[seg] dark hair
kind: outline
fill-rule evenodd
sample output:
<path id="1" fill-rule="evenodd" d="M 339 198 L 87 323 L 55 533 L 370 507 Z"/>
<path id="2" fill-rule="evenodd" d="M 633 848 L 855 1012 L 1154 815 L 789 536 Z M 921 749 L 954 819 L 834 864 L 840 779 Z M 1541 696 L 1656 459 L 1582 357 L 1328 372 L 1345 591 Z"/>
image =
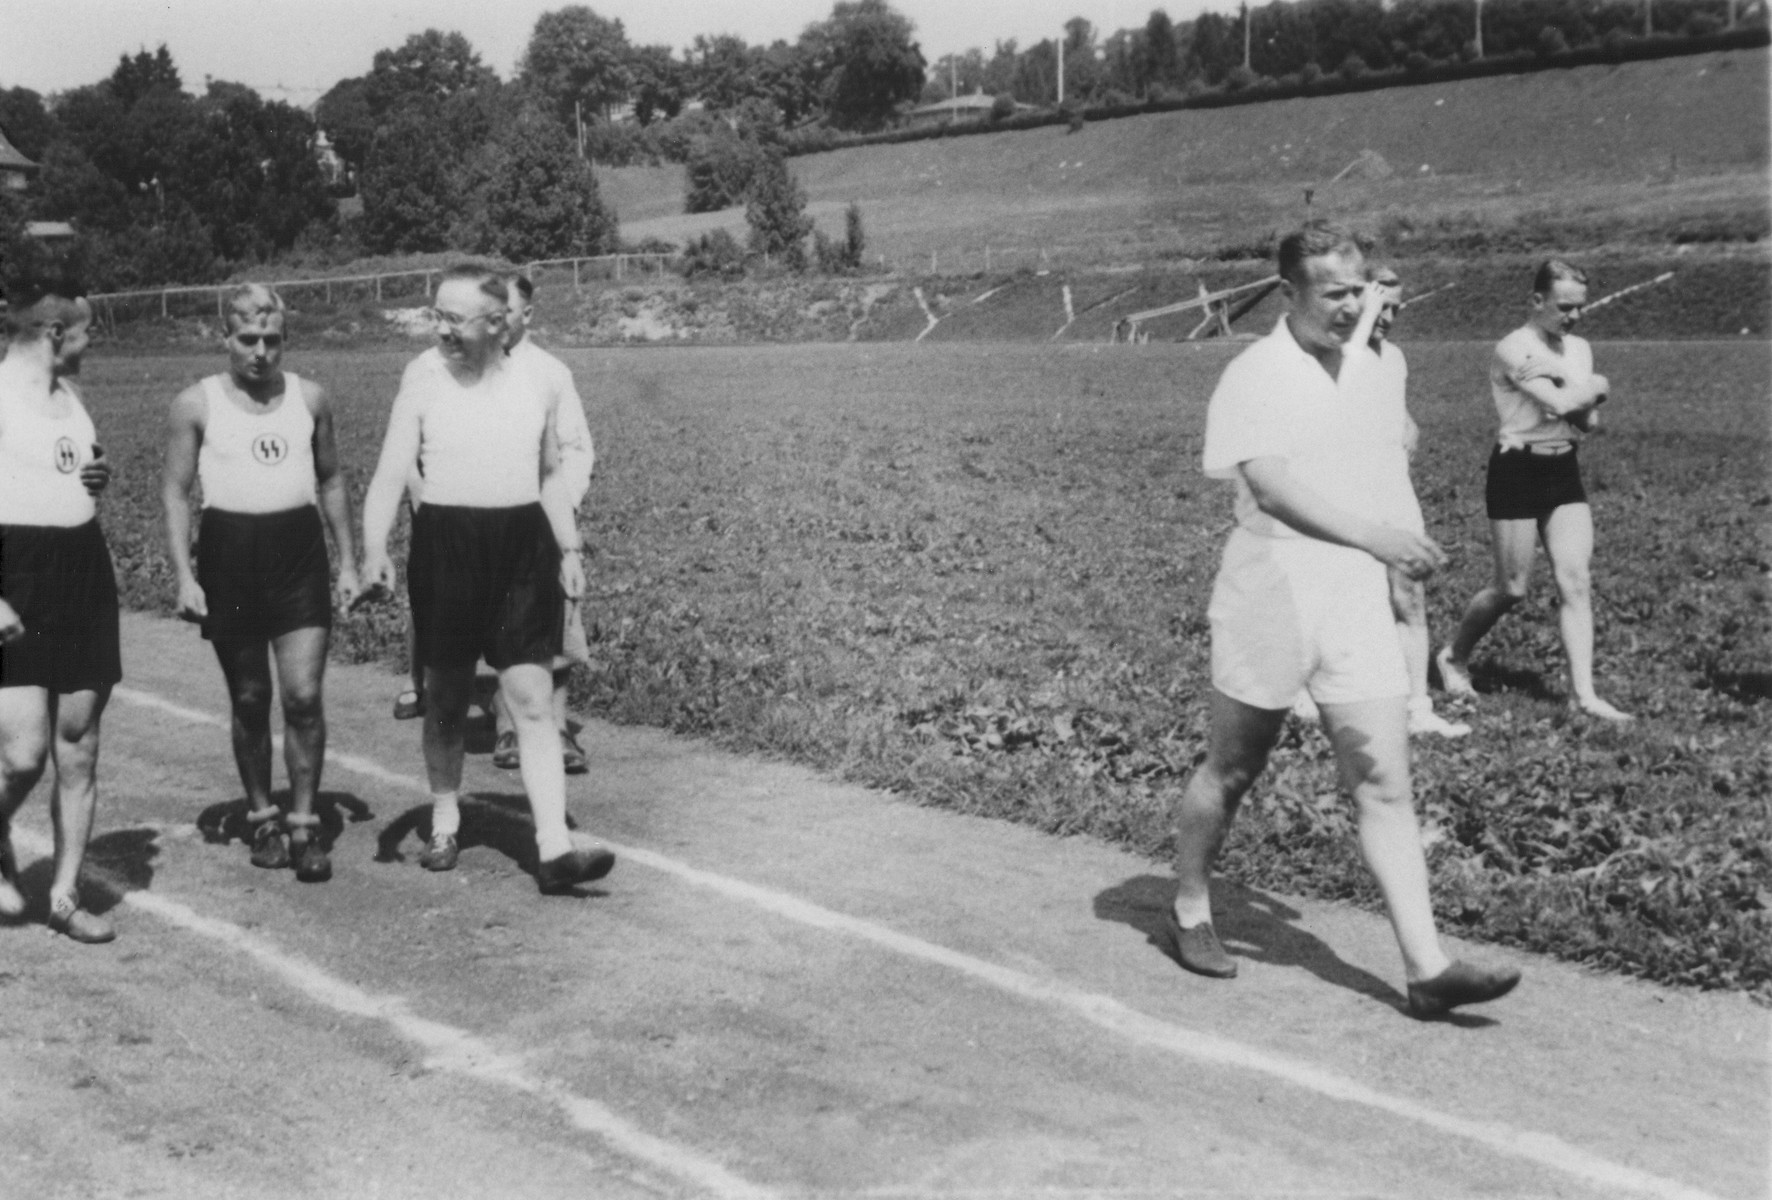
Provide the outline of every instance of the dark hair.
<path id="1" fill-rule="evenodd" d="M 35 261 L 7 263 L 0 279 L 0 311 L 5 327 L 15 338 L 28 339 L 53 321 L 69 319 L 74 302 L 86 295 L 86 285 L 75 266 L 60 256 L 36 255 Z M 45 306 L 50 299 L 61 303 Z"/>
<path id="2" fill-rule="evenodd" d="M 469 261 L 454 263 L 444 268 L 439 277 L 438 286 L 455 281 L 472 281 L 484 295 L 498 301 L 502 307 L 507 301 L 508 295 L 504 274 L 501 270 L 489 264 Z"/>
<path id="3" fill-rule="evenodd" d="M 1558 280 L 1569 280 L 1586 286 L 1589 282 L 1587 273 L 1580 268 L 1563 260 L 1555 259 L 1547 259 L 1539 266 L 1534 277 L 1533 292 L 1539 295 L 1548 295 Z"/>
<path id="4" fill-rule="evenodd" d="M 1303 266 L 1306 260 L 1349 251 L 1365 252 L 1372 246 L 1371 240 L 1356 233 L 1347 227 L 1325 221 L 1314 221 L 1284 236 L 1278 245 L 1277 258 L 1278 274 L 1296 286 L 1306 283 Z"/>
<path id="5" fill-rule="evenodd" d="M 526 303 L 532 300 L 535 290 L 535 284 L 529 275 L 522 271 L 516 271 L 511 273 L 509 277 L 510 281 L 517 289 L 520 296 Z"/>

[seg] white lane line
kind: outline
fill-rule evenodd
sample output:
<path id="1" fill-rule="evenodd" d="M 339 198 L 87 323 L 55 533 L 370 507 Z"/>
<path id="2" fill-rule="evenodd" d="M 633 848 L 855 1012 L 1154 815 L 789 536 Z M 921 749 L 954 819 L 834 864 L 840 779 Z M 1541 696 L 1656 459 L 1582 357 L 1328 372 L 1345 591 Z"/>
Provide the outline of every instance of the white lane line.
<path id="1" fill-rule="evenodd" d="M 127 882 L 89 864 L 84 874 L 114 892 L 127 904 L 179 928 L 240 951 L 314 1001 L 343 1014 L 383 1023 L 427 1052 L 426 1066 L 536 1097 L 560 1110 L 571 1124 L 634 1158 L 718 1197 L 734 1200 L 774 1200 L 775 1194 L 736 1175 L 693 1150 L 648 1133 L 600 1103 L 573 1092 L 560 1083 L 529 1071 L 519 1057 L 503 1053 L 468 1031 L 419 1016 L 402 996 L 367 992 L 229 922 L 209 917 L 165 895 L 133 889 Z M 15 826 L 12 832 L 14 848 L 48 858 L 53 852 L 51 840 Z"/>
<path id="2" fill-rule="evenodd" d="M 1555 1171 L 1612 1194 L 1629 1193 L 1669 1200 L 1720 1200 L 1713 1193 L 1608 1160 L 1549 1134 L 1450 1114 L 1370 1087 L 1311 1064 L 1281 1056 L 1214 1034 L 1192 1029 L 1143 1014 L 1112 997 L 1053 982 L 899 932 L 887 926 L 843 914 L 783 892 L 703 870 L 646 849 L 605 842 L 619 856 L 798 923 L 864 940 L 902 956 L 941 966 L 1024 999 L 1061 1008 L 1130 1041 L 1182 1057 L 1265 1075 L 1333 1100 L 1365 1106 L 1480 1145 L 1498 1153 Z M 420 781 L 387 770 L 370 760 L 328 751 L 328 759 L 353 772 L 363 764 L 373 778 L 426 791 Z M 226 724 L 217 718 L 181 707 L 149 693 L 116 689 L 124 698 L 208 724 Z"/>

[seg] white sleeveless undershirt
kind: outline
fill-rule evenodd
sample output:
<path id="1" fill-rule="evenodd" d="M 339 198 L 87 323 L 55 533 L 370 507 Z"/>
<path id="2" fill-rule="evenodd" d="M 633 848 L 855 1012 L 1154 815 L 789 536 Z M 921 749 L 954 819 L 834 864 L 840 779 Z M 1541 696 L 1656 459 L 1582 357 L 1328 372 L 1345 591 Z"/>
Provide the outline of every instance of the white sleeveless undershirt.
<path id="1" fill-rule="evenodd" d="M 288 511 L 317 503 L 316 480 L 312 443 L 315 423 L 298 376 L 285 372 L 283 397 L 276 408 L 266 413 L 245 412 L 227 393 L 222 375 L 203 379 L 206 408 L 205 425 L 197 462 L 204 507 L 230 512 L 258 514 Z"/>
<path id="2" fill-rule="evenodd" d="M 422 390 L 420 457 L 424 504 L 488 508 L 512 507 L 539 502 L 541 457 L 550 397 L 529 372 L 498 361 L 474 384 L 463 386 L 438 356 L 422 373 L 408 379 L 408 385 Z"/>
<path id="3" fill-rule="evenodd" d="M 56 398 L 64 407 L 59 415 L 44 414 L 39 400 L 16 391 L 0 390 L 0 524 L 74 528 L 95 519 L 96 503 L 80 481 L 79 470 L 94 459 L 95 427 L 76 394 L 64 384 L 57 384 Z"/>

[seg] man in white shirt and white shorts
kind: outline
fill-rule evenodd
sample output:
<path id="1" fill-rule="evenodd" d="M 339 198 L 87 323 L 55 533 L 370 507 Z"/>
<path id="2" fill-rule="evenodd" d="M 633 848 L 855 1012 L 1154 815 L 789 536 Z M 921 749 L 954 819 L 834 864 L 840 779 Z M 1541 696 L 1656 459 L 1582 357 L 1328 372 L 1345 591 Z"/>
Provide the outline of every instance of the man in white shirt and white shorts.
<path id="1" fill-rule="evenodd" d="M 1177 897 L 1166 926 L 1176 961 L 1192 972 L 1227 979 L 1237 972 L 1211 924 L 1210 870 L 1239 804 L 1264 767 L 1295 697 L 1304 689 L 1316 700 L 1338 761 L 1342 783 L 1355 799 L 1362 855 L 1378 881 L 1405 964 L 1409 1012 L 1421 1018 L 1501 996 L 1515 985 L 1519 973 L 1450 961 L 1440 946 L 1429 897 L 1427 869 L 1410 788 L 1405 703 L 1409 685 L 1390 607 L 1386 566 L 1420 579 L 1445 563 L 1444 553 L 1426 536 L 1382 522 L 1372 491 L 1382 420 L 1379 408 L 1337 388 L 1345 341 L 1357 323 L 1367 285 L 1362 249 L 1350 233 L 1332 226 L 1310 226 L 1281 240 L 1278 266 L 1291 311 L 1272 331 L 1229 364 L 1208 407 L 1203 467 L 1209 475 L 1235 482 L 1237 527 L 1228 542 L 1209 606 L 1213 692 L 1208 756 L 1190 779 L 1177 806 Z"/>

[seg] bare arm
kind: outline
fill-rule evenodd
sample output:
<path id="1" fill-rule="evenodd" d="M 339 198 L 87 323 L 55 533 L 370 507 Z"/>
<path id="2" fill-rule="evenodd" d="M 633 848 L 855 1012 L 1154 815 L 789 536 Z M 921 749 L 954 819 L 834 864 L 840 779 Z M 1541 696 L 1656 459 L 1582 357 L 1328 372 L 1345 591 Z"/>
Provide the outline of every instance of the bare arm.
<path id="1" fill-rule="evenodd" d="M 170 413 L 162 483 L 162 497 L 169 552 L 176 574 L 178 615 L 187 620 L 199 620 L 207 617 L 206 598 L 194 575 L 192 555 L 191 495 L 195 481 L 207 410 L 202 385 L 197 385 L 183 391 L 173 402 Z"/>
<path id="2" fill-rule="evenodd" d="M 363 511 L 363 582 L 369 586 L 392 589 L 395 579 L 387 545 L 397 514 L 400 498 L 410 474 L 416 469 L 421 439 L 422 401 L 416 392 L 403 387 L 394 403 L 377 467 L 365 496 Z"/>
<path id="3" fill-rule="evenodd" d="M 557 401 L 557 436 L 560 458 L 559 470 L 563 476 L 574 510 L 581 508 L 588 491 L 595 461 L 594 446 L 583 404 L 569 370 L 562 363 Z"/>
<path id="4" fill-rule="evenodd" d="M 1504 357 L 1498 360 L 1498 365 L 1519 390 L 1549 416 L 1564 418 L 1590 410 L 1605 399 L 1610 385 L 1604 376 L 1594 373 L 1581 378 L 1568 378 L 1550 364 L 1513 362 Z"/>
<path id="5" fill-rule="evenodd" d="M 1445 554 L 1430 538 L 1376 522 L 1334 505 L 1292 476 L 1285 458 L 1265 457 L 1245 461 L 1239 466 L 1260 510 L 1305 536 L 1364 551 L 1380 561 L 1420 580 L 1446 564 Z"/>
<path id="6" fill-rule="evenodd" d="M 332 535 L 339 557 L 337 589 L 340 604 L 348 607 L 360 591 L 356 552 L 351 527 L 348 494 L 338 460 L 333 412 L 328 394 L 318 385 L 309 382 L 307 399 L 314 418 L 313 451 L 319 507 L 323 518 Z"/>
<path id="7" fill-rule="evenodd" d="M 583 594 L 584 582 L 581 539 L 577 531 L 570 480 L 562 469 L 562 457 L 558 433 L 560 406 L 557 402 L 550 409 L 544 431 L 542 453 L 540 501 L 562 555 L 560 582 L 568 599 L 577 599 Z"/>

